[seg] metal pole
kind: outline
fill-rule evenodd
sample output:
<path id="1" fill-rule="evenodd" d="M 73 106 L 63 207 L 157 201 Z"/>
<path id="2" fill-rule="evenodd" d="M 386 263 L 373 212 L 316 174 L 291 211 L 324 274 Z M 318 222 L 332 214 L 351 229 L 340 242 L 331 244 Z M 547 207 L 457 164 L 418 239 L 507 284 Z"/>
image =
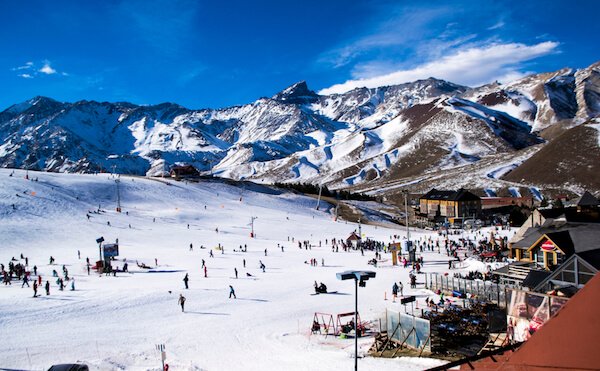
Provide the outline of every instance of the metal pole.
<path id="1" fill-rule="evenodd" d="M 322 183 L 319 187 L 319 191 L 317 203 L 316 208 L 316 210 L 319 210 L 320 205 L 320 201 L 322 192 Z"/>
<path id="2" fill-rule="evenodd" d="M 405 219 L 407 234 L 407 241 L 410 241 L 410 234 L 408 218 L 408 208 L 407 204 L 408 190 L 404 190 L 403 192 L 405 196 Z"/>
<path id="3" fill-rule="evenodd" d="M 117 194 L 117 212 L 121 212 L 120 196 L 120 192 L 119 185 L 120 181 L 121 180 L 117 179 L 114 181 L 116 182 Z"/>
<path id="4" fill-rule="evenodd" d="M 102 250 L 101 248 L 102 242 L 99 242 L 99 259 L 102 263 L 103 262 L 102 255 Z M 103 264 L 102 265 L 103 267 Z"/>
<path id="5" fill-rule="evenodd" d="M 358 347 L 358 336 L 357 332 L 358 310 L 358 280 L 359 279 L 355 278 L 355 319 L 354 323 L 355 339 L 355 363 L 354 367 L 355 371 L 359 370 L 358 369 L 357 365 Z"/>

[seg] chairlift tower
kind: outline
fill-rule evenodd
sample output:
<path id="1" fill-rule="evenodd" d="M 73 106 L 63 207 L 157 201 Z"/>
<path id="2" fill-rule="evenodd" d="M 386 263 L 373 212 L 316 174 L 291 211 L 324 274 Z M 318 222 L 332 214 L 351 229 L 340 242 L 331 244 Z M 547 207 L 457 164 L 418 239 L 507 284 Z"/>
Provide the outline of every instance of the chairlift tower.
<path id="1" fill-rule="evenodd" d="M 120 190 L 119 183 L 120 185 L 120 181 L 117 177 L 117 179 L 115 179 L 117 195 L 117 206 L 116 211 L 120 213 L 121 211 L 120 194 Z"/>
<path id="2" fill-rule="evenodd" d="M 317 200 L 316 210 L 319 210 L 321 197 L 322 193 L 322 184 L 320 184 L 319 187 L 318 199 Z"/>

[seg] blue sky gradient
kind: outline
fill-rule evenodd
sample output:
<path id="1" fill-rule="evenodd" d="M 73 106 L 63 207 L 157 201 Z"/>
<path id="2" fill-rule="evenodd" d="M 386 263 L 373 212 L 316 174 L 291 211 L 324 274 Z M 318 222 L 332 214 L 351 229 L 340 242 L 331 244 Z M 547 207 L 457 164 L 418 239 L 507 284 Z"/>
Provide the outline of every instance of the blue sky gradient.
<path id="1" fill-rule="evenodd" d="M 62 101 L 95 100 L 102 101 L 127 101 L 138 104 L 177 103 L 190 108 L 215 108 L 248 103 L 262 96 L 270 96 L 299 80 L 306 80 L 311 89 L 325 93 L 342 92 L 358 86 L 381 86 L 433 76 L 468 85 L 476 85 L 497 80 L 508 81 L 528 73 L 552 71 L 565 67 L 582 68 L 600 60 L 600 23 L 596 20 L 600 10 L 599 1 L 347 1 L 192 1 L 188 0 L 82 1 L 5 1 L 0 3 L 0 23 L 2 50 L 0 57 L 0 110 L 39 94 Z"/>

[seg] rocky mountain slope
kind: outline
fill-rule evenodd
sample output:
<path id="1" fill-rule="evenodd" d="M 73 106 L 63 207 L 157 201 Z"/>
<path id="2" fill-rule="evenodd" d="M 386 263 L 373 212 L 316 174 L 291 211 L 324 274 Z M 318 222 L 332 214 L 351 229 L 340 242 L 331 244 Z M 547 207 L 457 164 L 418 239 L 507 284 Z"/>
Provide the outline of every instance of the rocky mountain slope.
<path id="1" fill-rule="evenodd" d="M 249 104 L 221 109 L 191 110 L 172 103 L 141 107 L 128 103 L 89 102 L 63 103 L 42 96 L 12 106 L 0 113 L 0 166 L 63 172 L 114 171 L 129 174 L 164 175 L 175 164 L 186 163 L 223 177 L 269 182 L 308 182 L 378 194 L 393 194 L 406 186 L 418 192 L 433 186 L 440 188 L 461 186 L 494 192 L 500 189 L 536 189 L 548 187 L 569 189 L 600 188 L 600 179 L 589 174 L 597 174 L 599 163 L 594 157 L 600 148 L 596 118 L 600 116 L 600 62 L 581 70 L 563 69 L 555 72 L 532 75 L 505 85 L 493 84 L 471 88 L 432 78 L 409 83 L 372 89 L 360 88 L 341 94 L 322 96 L 310 90 L 305 82 L 294 84 L 270 98 L 262 98 Z"/>

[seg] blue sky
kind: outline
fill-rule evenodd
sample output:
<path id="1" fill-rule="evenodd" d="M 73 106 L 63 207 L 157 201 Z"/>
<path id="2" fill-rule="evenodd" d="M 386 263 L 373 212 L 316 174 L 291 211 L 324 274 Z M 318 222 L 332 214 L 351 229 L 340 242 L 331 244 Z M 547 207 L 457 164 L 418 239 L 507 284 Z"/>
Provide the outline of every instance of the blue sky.
<path id="1" fill-rule="evenodd" d="M 306 80 L 311 89 L 325 93 L 342 92 L 358 86 L 381 86 L 433 76 L 468 85 L 477 85 L 497 80 L 508 81 L 528 73 L 551 71 L 565 67 L 582 68 L 600 60 L 600 23 L 596 20 L 600 10 L 599 1 L 325 1 L 181 1 L 177 0 L 93 1 L 0 1 L 0 87 L 0 110 L 40 94 L 62 101 L 94 100 L 103 101 L 127 101 L 138 104 L 178 103 L 189 108 L 215 108 L 248 103 L 260 97 L 272 95 L 297 81 Z"/>

